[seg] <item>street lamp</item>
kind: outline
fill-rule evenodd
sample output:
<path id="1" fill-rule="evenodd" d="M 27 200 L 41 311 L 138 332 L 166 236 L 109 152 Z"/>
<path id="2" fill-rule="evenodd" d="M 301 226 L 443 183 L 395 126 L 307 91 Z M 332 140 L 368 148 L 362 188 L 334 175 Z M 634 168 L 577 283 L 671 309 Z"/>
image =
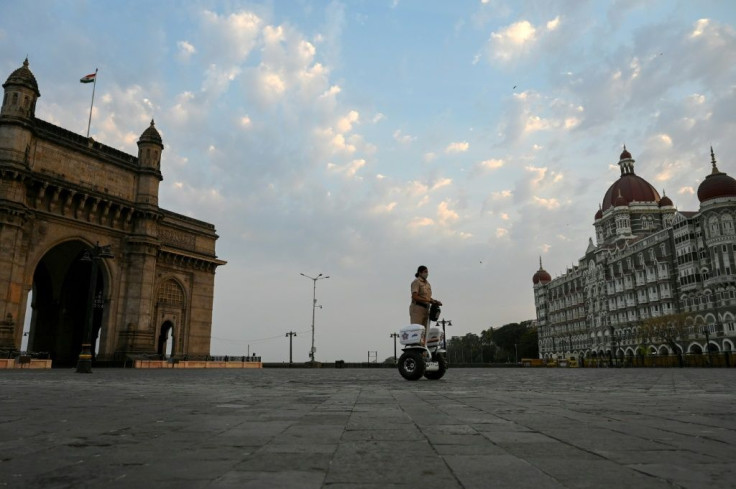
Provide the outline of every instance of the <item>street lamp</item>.
<path id="1" fill-rule="evenodd" d="M 448 326 L 452 326 L 452 324 L 451 320 L 444 320 L 444 318 L 441 320 L 436 322 L 442 325 L 443 335 L 443 347 L 447 350 L 446 334 L 445 327 Z"/>
<path id="2" fill-rule="evenodd" d="M 708 326 L 704 326 L 702 329 L 703 334 L 704 333 L 706 341 L 706 345 L 705 345 L 708 356 L 708 364 L 709 368 L 712 364 L 711 360 L 711 354 L 709 342 L 709 331 Z"/>
<path id="3" fill-rule="evenodd" d="M 86 313 L 84 334 L 82 346 L 78 359 L 76 373 L 92 373 L 91 367 L 92 359 L 92 350 L 91 346 L 92 342 L 93 316 L 93 310 L 97 285 L 98 262 L 104 258 L 114 258 L 109 245 L 101 246 L 97 242 L 91 250 L 86 250 L 79 261 L 89 261 L 91 265 L 90 276 L 90 282 L 86 307 Z"/>
<path id="4" fill-rule="evenodd" d="M 285 334 L 285 337 L 289 337 L 290 350 L 289 351 L 289 365 L 291 366 L 293 362 L 292 361 L 292 341 L 294 336 L 296 336 L 296 332 L 290 331 Z"/>
<path id="5" fill-rule="evenodd" d="M 314 355 L 316 351 L 314 345 L 315 323 L 315 310 L 317 306 L 316 293 L 316 282 L 321 279 L 327 279 L 331 277 L 325 276 L 321 273 L 314 277 L 309 276 L 302 273 L 299 274 L 313 281 L 313 310 L 312 314 L 311 335 L 311 348 L 309 354 L 311 363 L 314 363 Z"/>
<path id="6" fill-rule="evenodd" d="M 615 333 L 615 329 L 613 325 L 609 326 L 610 330 L 611 353 L 611 355 L 609 358 L 610 363 L 609 364 L 611 367 L 616 366 L 616 350 Z"/>
<path id="7" fill-rule="evenodd" d="M 394 341 L 394 363 L 397 363 L 397 350 L 396 341 L 399 335 L 399 334 L 394 332 L 390 334 L 390 337 L 392 337 Z"/>

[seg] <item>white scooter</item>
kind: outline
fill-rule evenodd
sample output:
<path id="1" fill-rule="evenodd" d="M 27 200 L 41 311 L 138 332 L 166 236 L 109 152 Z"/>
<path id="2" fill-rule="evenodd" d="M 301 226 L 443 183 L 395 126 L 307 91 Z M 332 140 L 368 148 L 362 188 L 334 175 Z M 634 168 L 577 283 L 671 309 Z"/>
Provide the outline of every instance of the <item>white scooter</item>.
<path id="1" fill-rule="evenodd" d="M 414 381 L 419 379 L 423 376 L 430 380 L 437 380 L 443 377 L 448 367 L 444 333 L 439 327 L 430 327 L 432 321 L 438 321 L 441 312 L 439 305 L 432 303 L 428 315 L 427 327 L 419 324 L 414 324 L 401 328 L 399 333 L 400 343 L 404 345 L 403 352 L 398 361 L 398 369 L 401 376 L 408 380 Z"/>

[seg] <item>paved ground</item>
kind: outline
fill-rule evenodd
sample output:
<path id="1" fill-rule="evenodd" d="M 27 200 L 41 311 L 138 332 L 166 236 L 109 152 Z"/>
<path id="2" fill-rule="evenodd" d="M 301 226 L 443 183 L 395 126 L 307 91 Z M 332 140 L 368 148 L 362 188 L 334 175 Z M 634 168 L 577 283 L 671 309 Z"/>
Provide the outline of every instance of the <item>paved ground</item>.
<path id="1" fill-rule="evenodd" d="M 47 488 L 266 488 L 531 488 L 736 488 L 736 369 L 451 369 L 441 381 L 405 382 L 394 369 L 127 370 L 98 369 L 90 376 L 67 370 L 36 371 L 0 370 L 0 487 Z"/>

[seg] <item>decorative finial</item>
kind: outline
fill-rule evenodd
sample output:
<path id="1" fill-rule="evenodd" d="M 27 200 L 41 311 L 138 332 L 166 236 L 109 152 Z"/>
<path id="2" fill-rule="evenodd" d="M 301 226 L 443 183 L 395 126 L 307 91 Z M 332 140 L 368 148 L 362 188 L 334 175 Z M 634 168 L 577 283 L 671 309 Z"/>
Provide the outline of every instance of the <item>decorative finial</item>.
<path id="1" fill-rule="evenodd" d="M 542 270 L 543 269 L 542 264 L 542 259 L 540 254 L 539 260 L 540 270 Z"/>
<path id="2" fill-rule="evenodd" d="M 151 127 L 155 126 L 154 120 L 152 117 L 151 124 L 150 122 Z"/>
<path id="3" fill-rule="evenodd" d="M 714 174 L 719 173 L 719 169 L 718 171 L 716 164 L 716 161 L 712 145 L 711 144 L 710 150 L 711 156 L 712 170 L 712 174 Z"/>

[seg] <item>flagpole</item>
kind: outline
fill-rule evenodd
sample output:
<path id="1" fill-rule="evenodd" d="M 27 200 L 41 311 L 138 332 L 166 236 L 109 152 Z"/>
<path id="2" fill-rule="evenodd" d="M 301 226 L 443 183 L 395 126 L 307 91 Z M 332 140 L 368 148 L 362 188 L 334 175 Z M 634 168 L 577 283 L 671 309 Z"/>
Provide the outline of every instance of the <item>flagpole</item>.
<path id="1" fill-rule="evenodd" d="M 89 138 L 90 127 L 91 123 L 92 112 L 93 108 L 94 98 L 96 86 L 97 74 L 98 70 L 96 67 L 95 74 L 93 84 L 93 90 L 90 108 L 90 109 L 87 132 L 87 138 Z"/>

